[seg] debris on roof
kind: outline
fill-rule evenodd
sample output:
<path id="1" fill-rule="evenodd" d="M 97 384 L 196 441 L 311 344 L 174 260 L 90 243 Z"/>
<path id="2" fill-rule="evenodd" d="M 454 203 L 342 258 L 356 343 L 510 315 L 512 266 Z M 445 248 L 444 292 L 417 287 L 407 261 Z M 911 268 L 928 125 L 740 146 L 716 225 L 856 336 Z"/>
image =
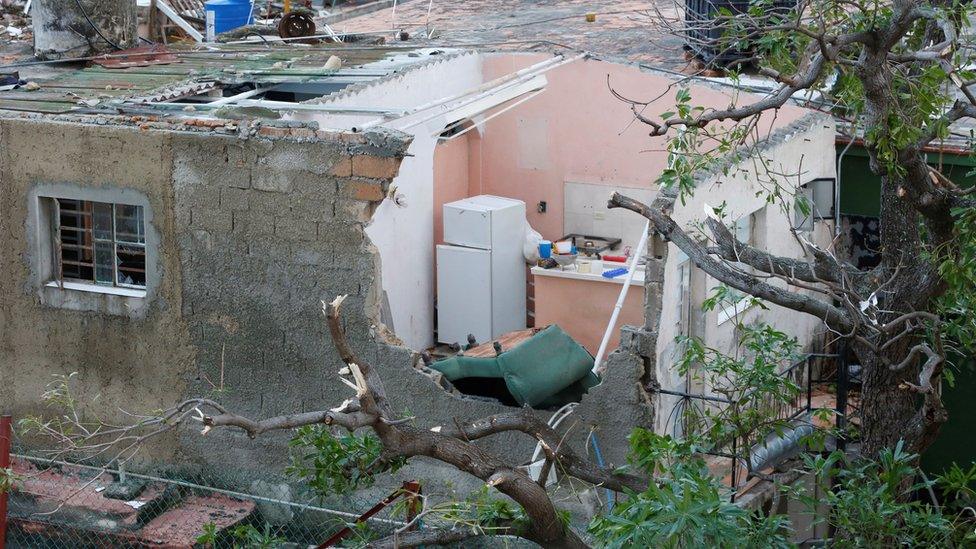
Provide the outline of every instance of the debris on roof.
<path id="1" fill-rule="evenodd" d="M 222 100 L 233 96 L 236 106 L 250 107 L 256 106 L 301 109 L 303 101 L 332 94 L 352 84 L 365 83 L 404 71 L 451 51 L 442 49 L 406 51 L 400 48 L 330 45 L 323 46 L 223 44 L 192 45 L 172 44 L 168 47 L 145 46 L 90 58 L 94 66 L 56 70 L 38 78 L 25 79 L 5 90 L 0 85 L 0 110 L 55 114 L 75 113 L 82 114 L 169 116 L 202 116 L 231 102 Z M 33 68 L 35 61 L 0 67 L 0 73 Z M 262 104 L 261 100 L 273 101 L 274 105 Z"/>

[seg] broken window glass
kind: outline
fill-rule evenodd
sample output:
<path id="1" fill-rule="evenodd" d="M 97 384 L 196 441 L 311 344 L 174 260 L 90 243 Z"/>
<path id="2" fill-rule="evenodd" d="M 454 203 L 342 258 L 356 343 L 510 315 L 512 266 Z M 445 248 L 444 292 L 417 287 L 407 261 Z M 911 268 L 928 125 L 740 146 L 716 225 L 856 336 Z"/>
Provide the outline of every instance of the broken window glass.
<path id="1" fill-rule="evenodd" d="M 144 227 L 144 223 L 142 217 L 143 208 L 139 206 L 125 205 L 117 204 L 115 207 L 115 234 L 117 242 L 125 242 L 145 244 Z"/>
<path id="2" fill-rule="evenodd" d="M 142 206 L 64 199 L 57 199 L 57 228 L 55 236 L 55 247 L 59 264 L 58 275 L 61 280 L 73 280 L 101 285 L 146 288 L 146 243 L 144 210 Z"/>
<path id="3" fill-rule="evenodd" d="M 145 247 L 122 244 L 117 244 L 117 256 L 118 264 L 117 268 L 118 278 L 117 283 L 121 285 L 145 287 L 146 283 L 145 276 Z"/>
<path id="4" fill-rule="evenodd" d="M 113 246 L 111 242 L 101 241 L 95 241 L 95 283 L 112 285 L 114 269 L 113 264 Z"/>
<path id="5" fill-rule="evenodd" d="M 93 233 L 94 239 L 99 240 L 111 241 L 113 228 L 112 214 L 113 204 L 99 203 L 91 203 L 93 211 Z"/>

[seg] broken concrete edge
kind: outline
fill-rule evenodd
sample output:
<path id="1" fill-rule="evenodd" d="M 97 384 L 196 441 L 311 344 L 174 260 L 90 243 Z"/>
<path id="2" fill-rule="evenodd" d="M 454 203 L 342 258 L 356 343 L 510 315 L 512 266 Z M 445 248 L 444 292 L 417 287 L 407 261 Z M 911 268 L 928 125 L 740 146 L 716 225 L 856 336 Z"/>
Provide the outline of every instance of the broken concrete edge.
<path id="1" fill-rule="evenodd" d="M 100 126 L 128 127 L 143 131 L 210 133 L 243 139 L 263 139 L 273 141 L 340 143 L 340 152 L 344 153 L 333 167 L 330 173 L 346 183 L 340 190 L 343 197 L 377 204 L 385 198 L 391 181 L 398 173 L 400 164 L 413 138 L 404 132 L 377 127 L 360 133 L 349 130 L 319 129 L 318 123 L 313 121 L 288 121 L 242 120 L 211 118 L 171 118 L 152 115 L 104 115 L 15 113 L 0 110 L 0 119 L 42 120 L 46 122 Z"/>
<path id="2" fill-rule="evenodd" d="M 342 129 L 321 129 L 315 121 L 303 121 L 252 119 L 244 120 L 204 117 L 179 117 L 145 114 L 117 115 L 69 113 L 56 114 L 20 112 L 0 110 L 0 119 L 42 120 L 48 122 L 100 126 L 132 127 L 144 131 L 196 132 L 212 133 L 248 139 L 254 137 L 273 139 L 284 139 L 297 142 L 340 141 L 347 144 L 347 152 L 353 155 L 368 155 L 387 158 L 403 159 L 413 137 L 400 131 L 383 128 L 374 128 L 361 132 Z"/>

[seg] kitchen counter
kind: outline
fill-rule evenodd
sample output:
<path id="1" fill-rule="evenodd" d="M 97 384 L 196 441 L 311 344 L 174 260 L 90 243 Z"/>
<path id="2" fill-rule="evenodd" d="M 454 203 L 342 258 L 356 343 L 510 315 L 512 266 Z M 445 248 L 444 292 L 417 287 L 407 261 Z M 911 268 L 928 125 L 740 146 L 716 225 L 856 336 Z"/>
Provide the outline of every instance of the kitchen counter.
<path id="1" fill-rule="evenodd" d="M 604 282 L 618 284 L 623 284 L 627 277 L 626 273 L 613 278 L 609 278 L 603 277 L 601 273 L 583 273 L 573 269 L 568 269 L 564 270 L 558 267 L 550 269 L 546 269 L 541 267 L 533 267 L 530 272 L 536 276 L 544 276 L 562 278 L 596 282 Z M 638 266 L 638 270 L 634 275 L 632 281 L 632 285 L 643 285 L 644 281 L 644 270 L 643 266 Z M 627 264 L 621 264 L 604 262 L 603 272 L 625 266 Z M 609 268 L 608 265 L 614 265 Z"/>
<path id="2" fill-rule="evenodd" d="M 541 327 L 551 324 L 557 324 L 592 354 L 596 354 L 608 324 L 623 283 L 626 278 L 626 274 L 610 279 L 602 277 L 600 273 L 580 273 L 575 270 L 549 269 L 535 267 L 531 269 L 534 285 L 535 325 Z M 608 353 L 619 346 L 620 327 L 624 325 L 642 325 L 644 316 L 644 268 L 639 266 L 628 292 L 609 343 Z M 613 266 L 603 269 L 618 268 L 616 263 L 604 263 Z"/>

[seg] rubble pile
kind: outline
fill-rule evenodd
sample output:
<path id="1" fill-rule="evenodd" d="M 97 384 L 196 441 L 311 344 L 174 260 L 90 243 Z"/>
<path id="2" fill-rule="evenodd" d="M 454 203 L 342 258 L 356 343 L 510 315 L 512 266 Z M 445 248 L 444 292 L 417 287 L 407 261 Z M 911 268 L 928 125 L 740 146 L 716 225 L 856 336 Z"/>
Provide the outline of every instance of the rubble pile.
<path id="1" fill-rule="evenodd" d="M 32 36 L 31 22 L 29 16 L 24 12 L 27 2 L 20 0 L 0 0 L 0 40 L 31 40 Z"/>

